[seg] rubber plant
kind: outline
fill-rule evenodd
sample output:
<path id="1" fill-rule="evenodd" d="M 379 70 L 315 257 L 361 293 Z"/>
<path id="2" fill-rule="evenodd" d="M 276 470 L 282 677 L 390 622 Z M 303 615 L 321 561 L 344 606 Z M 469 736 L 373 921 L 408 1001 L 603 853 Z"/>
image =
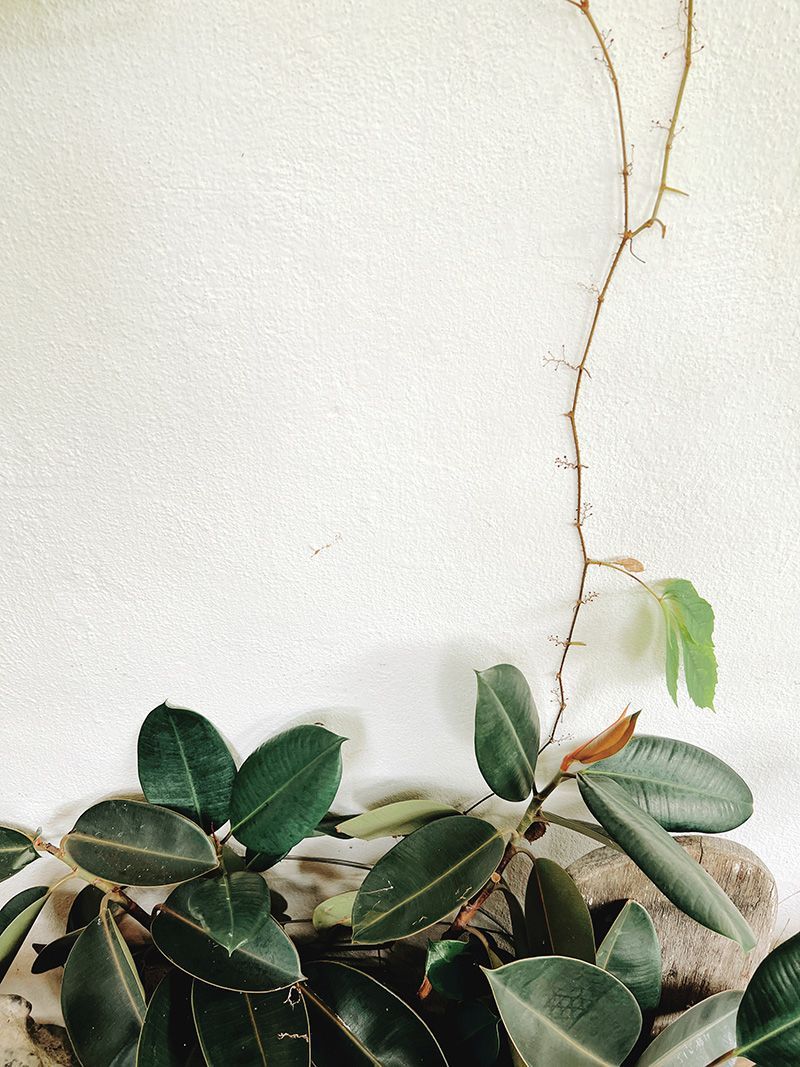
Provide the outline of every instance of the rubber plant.
<path id="1" fill-rule="evenodd" d="M 675 739 L 636 733 L 638 714 L 625 711 L 605 730 L 568 751 L 550 780 L 540 780 L 539 756 L 556 738 L 567 705 L 565 674 L 592 567 L 605 567 L 634 579 L 658 603 L 664 619 L 667 689 L 677 703 L 681 661 L 688 697 L 699 707 L 713 707 L 716 678 L 712 608 L 686 579 L 645 584 L 640 561 L 625 556 L 598 560 L 588 550 L 578 402 L 600 316 L 623 255 L 638 237 L 655 227 L 666 232 L 660 214 L 664 197 L 680 192 L 669 184 L 668 168 L 693 51 L 693 0 L 686 2 L 683 65 L 652 212 L 637 225 L 630 220 L 630 167 L 620 87 L 610 51 L 587 0 L 567 0 L 584 17 L 610 77 L 617 117 L 622 167 L 622 228 L 579 361 L 568 416 L 574 455 L 560 462 L 576 475 L 575 521 L 581 553 L 579 586 L 556 676 L 559 707 L 545 743 L 529 686 L 518 668 L 501 663 L 477 672 L 474 741 L 477 764 L 492 794 L 521 807 L 505 825 L 426 799 L 396 802 L 343 819 L 330 813 L 342 775 L 342 738 L 319 725 L 299 725 L 264 742 L 239 767 L 211 722 L 193 711 L 162 705 L 145 717 L 137 744 L 142 800 L 110 799 L 89 806 L 58 844 L 16 828 L 0 828 L 0 879 L 7 879 L 49 854 L 67 866 L 62 879 L 20 891 L 0 911 L 0 978 L 4 976 L 42 913 L 68 879 L 86 883 L 72 901 L 62 937 L 36 947 L 35 973 L 62 968 L 61 1003 L 69 1037 L 82 1067 L 251 1067 L 362 1067 L 456 1067 L 620 1067 L 713 1067 L 743 1056 L 763 1067 L 800 1064 L 800 934 L 766 956 L 745 990 L 722 992 L 694 1005 L 650 1042 L 650 1023 L 661 998 L 661 953 L 652 919 L 638 903 L 628 901 L 599 945 L 585 901 L 566 870 L 537 852 L 536 843 L 551 824 L 624 852 L 689 919 L 752 951 L 755 939 L 743 917 L 713 879 L 673 838 L 675 832 L 724 833 L 742 824 L 752 813 L 752 793 L 737 772 L 707 751 Z M 270 886 L 302 840 L 321 834 L 388 844 L 356 890 L 320 901 L 313 915 L 314 938 L 299 938 L 286 901 Z M 376 970 L 364 960 L 426 941 L 414 991 L 391 965 Z M 555 791 L 578 788 L 588 818 L 568 820 L 550 808 Z M 528 859 L 529 875 L 522 899 L 512 894 L 503 873 L 518 854 Z M 484 916 L 492 893 L 505 896 L 512 928 L 503 934 Z"/>

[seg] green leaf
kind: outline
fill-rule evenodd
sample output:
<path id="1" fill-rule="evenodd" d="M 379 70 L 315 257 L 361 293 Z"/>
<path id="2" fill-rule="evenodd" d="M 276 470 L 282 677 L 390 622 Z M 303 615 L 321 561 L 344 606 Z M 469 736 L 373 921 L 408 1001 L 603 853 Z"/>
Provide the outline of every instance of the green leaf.
<path id="1" fill-rule="evenodd" d="M 232 835 L 249 849 L 279 857 L 284 855 L 301 840 L 311 834 L 327 812 L 336 793 L 341 777 L 341 746 L 345 739 L 319 726 L 303 725 L 286 731 L 261 745 L 245 762 L 237 774 L 233 789 L 230 818 Z"/>
<path id="2" fill-rule="evenodd" d="M 479 996 L 486 991 L 480 965 L 486 961 L 486 952 L 475 940 L 465 941 L 449 939 L 429 942 L 426 955 L 425 974 L 434 990 L 448 999 L 459 1001 Z"/>
<path id="3" fill-rule="evenodd" d="M 191 891 L 185 898 L 188 912 L 209 936 L 227 950 L 229 956 L 244 944 L 267 919 L 270 913 L 270 897 L 267 883 L 259 874 L 245 871 L 230 873 L 224 872 L 219 877 L 199 879 L 191 883 Z"/>
<path id="4" fill-rule="evenodd" d="M 477 673 L 477 695 L 475 721 L 475 754 L 483 777 L 495 794 L 508 801 L 522 801 L 528 798 L 534 786 L 534 774 L 540 738 L 540 729 L 538 716 L 527 681 L 518 669 L 508 664 L 501 664 Z"/>
<path id="5" fill-rule="evenodd" d="M 737 1055 L 754 1061 L 761 1067 L 795 1067 L 800 1061 L 800 963 L 800 934 L 796 934 L 771 952 L 757 968 L 744 993 L 738 1013 L 736 1024 Z"/>
<path id="6" fill-rule="evenodd" d="M 619 845 L 598 825 L 579 819 L 567 818 L 548 811 L 541 810 L 540 816 L 545 822 L 568 829 L 594 840 L 605 846 L 620 851 Z"/>
<path id="7" fill-rule="evenodd" d="M 82 930 L 100 914 L 101 906 L 106 896 L 105 892 L 96 886 L 89 884 L 83 887 L 73 900 L 67 917 L 66 930 L 70 932 L 78 929 Z M 113 913 L 117 910 L 119 906 L 112 903 L 110 907 Z"/>
<path id="8" fill-rule="evenodd" d="M 459 815 L 428 824 L 400 841 L 378 861 L 362 883 L 353 908 L 353 940 L 367 945 L 406 937 L 428 928 L 450 914 L 483 886 L 495 869 L 504 851 L 502 834 L 483 820 Z"/>
<path id="9" fill-rule="evenodd" d="M 500 883 L 495 891 L 504 897 L 509 914 L 514 952 L 516 958 L 524 958 L 531 955 L 528 937 L 527 924 L 522 904 L 515 893 L 506 885 Z"/>
<path id="10" fill-rule="evenodd" d="M 138 886 L 159 886 L 187 880 L 217 868 L 218 860 L 212 842 L 195 823 L 168 809 L 136 801 L 110 800 L 98 803 L 83 813 L 62 843 L 67 858 L 87 872 L 114 883 Z"/>
<path id="11" fill-rule="evenodd" d="M 590 778 L 582 772 L 577 775 L 581 795 L 594 816 L 614 838 L 633 861 L 675 906 L 703 925 L 739 943 L 745 951 L 750 951 L 756 943 L 750 928 L 734 905 L 710 875 L 649 815 L 635 804 L 624 789 L 615 782 L 601 778 Z"/>
<path id="12" fill-rule="evenodd" d="M 138 741 L 138 771 L 143 793 L 150 803 L 173 809 L 208 830 L 217 829 L 228 821 L 230 798 L 236 771 L 234 760 L 224 741 L 214 726 L 203 716 L 195 712 L 162 704 L 148 715 L 141 728 Z"/>
<path id="13" fill-rule="evenodd" d="M 575 958 L 594 964 L 595 947 L 592 923 L 586 903 L 571 876 L 554 861 L 544 858 L 536 858 L 533 863 L 526 890 L 524 907 L 527 927 L 529 952 L 532 956 L 554 955 Z"/>
<path id="14" fill-rule="evenodd" d="M 735 1045 L 735 1020 L 743 993 L 725 991 L 712 996 L 688 1009 L 674 1022 L 659 1034 L 636 1063 L 635 1067 L 690 1067 L 694 1064 L 703 1065 L 714 1062 Z"/>
<path id="15" fill-rule="evenodd" d="M 308 1019 L 304 1002 L 300 997 L 288 997 L 285 992 L 262 995 L 231 992 L 195 982 L 192 996 L 195 1022 L 206 1064 L 211 1067 L 307 1067 L 310 1063 L 310 1048 Z"/>
<path id="16" fill-rule="evenodd" d="M 571 958 L 556 956 L 516 961 L 486 974 L 508 1034 L 525 1063 L 537 1067 L 619 1067 L 635 1044 L 641 1027 L 641 1014 L 635 999 L 626 987 L 610 974 L 587 962 Z"/>
<path id="17" fill-rule="evenodd" d="M 455 1005 L 449 1021 L 449 1034 L 451 1038 L 448 1049 L 448 1062 L 459 1067 L 491 1067 L 498 1059 L 500 1051 L 499 1017 L 481 1001 L 477 1000 Z"/>
<path id="18" fill-rule="evenodd" d="M 625 789 L 631 799 L 665 829 L 675 832 L 684 831 L 718 833 L 738 827 L 753 814 L 753 795 L 741 777 L 724 762 L 702 749 L 678 740 L 641 734 L 633 738 L 619 754 L 584 768 L 581 773 L 586 778 L 612 780 Z"/>
<path id="19" fill-rule="evenodd" d="M 309 986 L 302 988 L 309 1010 L 313 1062 L 316 1067 L 364 1067 L 369 1064 L 391 1067 L 446 1067 L 446 1061 L 434 1036 L 419 1016 L 404 1002 L 382 984 L 353 968 L 335 962 L 319 962 L 308 965 Z"/>
<path id="20" fill-rule="evenodd" d="M 351 926 L 353 905 L 357 894 L 357 891 L 349 891 L 332 897 L 320 903 L 314 910 L 312 917 L 313 926 L 319 932 L 339 926 Z"/>
<path id="21" fill-rule="evenodd" d="M 24 890 L 12 897 L 0 910 L 0 981 L 5 976 L 28 935 L 36 919 L 44 906 L 50 891 L 47 886 L 36 886 Z"/>
<path id="22" fill-rule="evenodd" d="M 108 910 L 104 910 L 83 932 L 69 955 L 64 971 L 61 994 L 61 1007 L 70 1040 L 82 1067 L 127 1067 L 134 1063 L 135 1052 L 145 1013 L 145 997 L 130 952 Z"/>
<path id="23" fill-rule="evenodd" d="M 384 805 L 339 823 L 336 828 L 342 834 L 350 838 L 369 840 L 379 838 L 405 836 L 410 834 L 424 825 L 442 818 L 460 814 L 456 808 L 426 800 L 407 800 Z"/>
<path id="24" fill-rule="evenodd" d="M 38 953 L 31 967 L 31 973 L 36 974 L 45 973 L 56 968 L 64 966 L 71 950 L 84 928 L 77 928 L 54 940 L 45 945 Z"/>
<path id="25" fill-rule="evenodd" d="M 159 983 L 148 1004 L 137 1048 L 136 1067 L 185 1067 L 199 1062 L 199 1048 L 191 1008 L 191 980 L 181 972 L 172 971 Z"/>
<path id="26" fill-rule="evenodd" d="M 160 951 L 178 967 L 199 980 L 222 988 L 250 992 L 270 992 L 290 986 L 302 978 L 299 960 L 293 944 L 271 916 L 258 926 L 247 940 L 231 953 L 218 939 L 220 927 L 210 928 L 196 914 L 196 892 L 204 883 L 203 879 L 179 885 L 156 912 L 151 931 L 154 942 Z M 248 873 L 249 878 L 259 877 Z"/>
<path id="27" fill-rule="evenodd" d="M 0 883 L 38 858 L 38 854 L 33 846 L 31 838 L 16 829 L 0 826 Z"/>
<path id="28" fill-rule="evenodd" d="M 649 914 L 640 904 L 631 900 L 625 904 L 597 951 L 597 965 L 617 977 L 634 995 L 643 1013 L 654 1011 L 658 1007 L 661 995 L 661 952 L 658 937 Z"/>
<path id="29" fill-rule="evenodd" d="M 717 667 L 713 643 L 714 613 L 709 603 L 699 596 L 693 585 L 686 580 L 676 579 L 663 583 L 660 601 L 666 624 L 666 672 L 668 691 L 677 704 L 678 641 L 683 655 L 684 673 L 688 693 L 696 706 L 712 708 L 717 679 Z"/>

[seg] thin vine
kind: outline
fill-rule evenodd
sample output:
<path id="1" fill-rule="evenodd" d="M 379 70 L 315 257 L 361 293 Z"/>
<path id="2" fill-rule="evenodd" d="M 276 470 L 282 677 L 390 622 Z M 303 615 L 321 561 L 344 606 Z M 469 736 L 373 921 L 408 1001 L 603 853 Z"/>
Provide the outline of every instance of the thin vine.
<path id="1" fill-rule="evenodd" d="M 651 212 L 643 222 L 632 228 L 630 221 L 630 181 L 631 165 L 629 160 L 623 106 L 618 76 L 607 42 L 592 13 L 589 0 L 566 0 L 584 15 L 599 46 L 604 64 L 609 73 L 614 93 L 622 165 L 621 170 L 623 210 L 623 228 L 610 265 L 596 299 L 594 312 L 580 360 L 575 369 L 576 379 L 570 407 L 565 416 L 569 421 L 573 447 L 574 462 L 569 464 L 576 471 L 576 497 L 574 525 L 577 529 L 582 560 L 578 591 L 573 607 L 569 628 L 556 674 L 558 709 L 548 738 L 542 747 L 542 751 L 555 741 L 567 704 L 564 673 L 570 649 L 575 642 L 574 636 L 581 608 L 586 601 L 585 590 L 589 568 L 593 566 L 608 566 L 634 579 L 659 601 L 660 597 L 647 584 L 623 567 L 592 558 L 589 554 L 583 527 L 585 518 L 584 505 L 583 463 L 577 417 L 581 389 L 602 309 L 624 251 L 629 248 L 633 254 L 633 241 L 640 234 L 656 225 L 660 226 L 662 238 L 666 235 L 666 225 L 658 216 L 665 193 L 686 194 L 668 184 L 669 165 L 690 68 L 692 63 L 694 0 L 686 0 L 683 68 L 665 143 L 659 184 Z"/>

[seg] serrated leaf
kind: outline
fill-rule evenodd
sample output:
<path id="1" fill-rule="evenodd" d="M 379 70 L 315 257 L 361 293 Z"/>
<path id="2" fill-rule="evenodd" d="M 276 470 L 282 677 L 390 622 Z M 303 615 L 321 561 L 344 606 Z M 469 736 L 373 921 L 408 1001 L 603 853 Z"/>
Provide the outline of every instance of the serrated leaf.
<path id="1" fill-rule="evenodd" d="M 70 1040 L 82 1067 L 117 1067 L 134 1063 L 135 1052 L 145 1013 L 145 996 L 130 952 L 109 912 L 105 910 L 83 931 L 69 955 L 64 971 L 61 994 L 61 1007 Z"/>
<path id="2" fill-rule="evenodd" d="M 523 801 L 529 797 L 534 786 L 534 776 L 540 737 L 539 721 L 527 681 L 518 669 L 508 664 L 501 664 L 477 673 L 477 695 L 475 719 L 475 751 L 478 764 L 487 784 L 499 797 L 511 801 Z"/>
<path id="3" fill-rule="evenodd" d="M 149 714 L 142 725 L 138 740 L 138 771 L 143 793 L 149 802 L 175 810 L 208 830 L 221 827 L 228 819 L 231 792 L 236 773 L 234 760 L 224 741 L 214 726 L 203 716 L 195 712 L 162 704 Z"/>
<path id="4" fill-rule="evenodd" d="M 255 928 L 250 937 L 230 953 L 218 938 L 220 931 L 215 925 L 207 926 L 197 916 L 194 897 L 204 880 L 200 879 L 177 887 L 156 911 L 151 930 L 154 942 L 163 955 L 188 974 L 209 984 L 238 991 L 255 992 L 271 992 L 292 985 L 302 977 L 296 948 L 271 916 Z M 247 873 L 246 878 L 255 878 L 259 876 Z M 234 874 L 231 879 L 242 877 Z"/>
<path id="5" fill-rule="evenodd" d="M 340 822 L 336 828 L 342 835 L 363 840 L 371 840 L 385 837 L 406 836 L 423 826 L 438 819 L 460 814 L 458 810 L 450 806 L 422 799 L 394 802 L 368 811 Z"/>
<path id="6" fill-rule="evenodd" d="M 138 1043 L 135 1067 L 187 1067 L 200 1064 L 201 1060 L 191 1007 L 191 979 L 179 971 L 173 971 L 163 978 L 153 993 L 148 1005 Z"/>
<path id="7" fill-rule="evenodd" d="M 800 934 L 796 934 L 771 952 L 757 968 L 745 991 L 737 1014 L 736 1027 L 737 1055 L 752 1060 L 761 1067 L 795 1067 L 800 1061 L 800 999 L 797 994 L 800 987 Z"/>
<path id="8" fill-rule="evenodd" d="M 626 791 L 615 782 L 580 772 L 577 777 L 581 795 L 594 816 L 634 862 L 675 906 L 704 926 L 738 942 L 746 952 L 755 946 L 754 934 L 740 913 L 715 881 L 655 820 L 632 801 Z"/>
<path id="9" fill-rule="evenodd" d="M 553 956 L 516 961 L 486 974 L 506 1029 L 515 1047 L 526 1064 L 559 1067 L 619 1067 L 634 1045 L 641 1027 L 641 1013 L 633 996 L 616 978 L 592 964 L 572 958 Z"/>
<path id="10" fill-rule="evenodd" d="M 0 883 L 16 873 L 38 858 L 38 854 L 33 846 L 32 841 L 26 834 L 12 828 L 0 826 Z"/>
<path id="11" fill-rule="evenodd" d="M 673 739 L 644 735 L 632 739 L 621 753 L 584 769 L 582 775 L 592 780 L 601 778 L 615 782 L 625 790 L 633 801 L 667 830 L 717 833 L 737 828 L 753 814 L 753 794 L 740 776 L 724 762 L 701 748 Z"/>
<path id="12" fill-rule="evenodd" d="M 171 810 L 140 802 L 124 800 L 110 800 L 98 803 L 83 813 L 62 843 L 66 857 L 83 870 L 118 885 L 159 886 L 187 880 L 215 869 L 219 863 L 212 842 L 195 823 Z"/>
<path id="13" fill-rule="evenodd" d="M 283 992 L 263 995 L 231 992 L 195 982 L 192 996 L 195 1022 L 207 1067 L 310 1067 L 310 1045 L 308 1019 L 304 1001 L 299 996 L 289 997 Z"/>
<path id="14" fill-rule="evenodd" d="M 725 991 L 712 996 L 692 1006 L 657 1036 L 637 1062 L 635 1067 L 689 1067 L 718 1062 L 718 1058 L 734 1047 L 736 1015 L 743 993 Z M 733 1060 L 729 1060 L 725 1063 L 733 1064 Z"/>
<path id="15" fill-rule="evenodd" d="M 319 932 L 339 926 L 349 927 L 352 922 L 352 912 L 355 899 L 357 895 L 356 890 L 336 895 L 320 903 L 314 910 L 312 917 L 312 923 L 315 929 Z"/>
<path id="16" fill-rule="evenodd" d="M 303 725 L 286 731 L 261 745 L 245 762 L 237 774 L 232 793 L 230 814 L 232 835 L 250 850 L 281 858 L 301 840 L 311 834 L 330 808 L 341 779 L 341 746 L 345 739 L 319 726 Z"/>
<path id="17" fill-rule="evenodd" d="M 429 824 L 401 840 L 378 861 L 362 883 L 353 908 L 353 940 L 366 945 L 406 937 L 428 928 L 451 913 L 480 889 L 494 871 L 504 851 L 503 835 L 484 820 L 458 815 Z"/>
<path id="18" fill-rule="evenodd" d="M 658 1006 L 661 995 L 661 953 L 659 941 L 652 921 L 646 910 L 635 901 L 627 901 L 597 951 L 596 965 L 617 977 L 634 995 L 643 1013 L 654 1011 Z"/>
<path id="19" fill-rule="evenodd" d="M 551 955 L 575 958 L 594 964 L 595 947 L 592 923 L 586 903 L 571 876 L 554 861 L 544 858 L 535 858 L 526 887 L 524 906 L 528 938 L 528 951 L 531 956 Z"/>
<path id="20" fill-rule="evenodd" d="M 48 898 L 50 890 L 48 886 L 36 886 L 24 890 L 12 897 L 0 910 L 0 981 L 6 975 Z"/>
<path id="21" fill-rule="evenodd" d="M 714 615 L 710 604 L 699 596 L 692 583 L 682 579 L 674 579 L 663 583 L 660 602 L 666 625 L 666 672 L 668 691 L 677 704 L 678 642 L 682 652 L 686 685 L 690 697 L 699 708 L 712 708 L 717 679 L 717 667 L 713 642 Z"/>
<path id="22" fill-rule="evenodd" d="M 309 1010 L 313 1061 L 316 1067 L 364 1067 L 369 1064 L 397 1067 L 446 1067 L 446 1062 L 436 1039 L 421 1018 L 403 1001 L 378 981 L 353 968 L 335 962 L 319 962 L 308 965 L 308 986 L 302 988 Z"/>

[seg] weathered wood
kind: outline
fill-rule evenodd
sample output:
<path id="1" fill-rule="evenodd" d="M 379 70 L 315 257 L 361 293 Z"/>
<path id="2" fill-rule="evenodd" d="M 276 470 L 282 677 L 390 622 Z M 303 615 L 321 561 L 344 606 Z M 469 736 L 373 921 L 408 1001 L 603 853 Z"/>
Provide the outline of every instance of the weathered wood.
<path id="1" fill-rule="evenodd" d="M 632 899 L 644 906 L 652 917 L 662 947 L 663 977 L 662 999 L 653 1029 L 656 1034 L 694 1003 L 723 990 L 742 989 L 770 948 L 777 910 L 777 892 L 773 876 L 757 856 L 743 846 L 722 838 L 695 834 L 675 838 L 704 868 L 728 895 L 750 925 L 757 940 L 757 947 L 748 956 L 733 942 L 704 928 L 680 912 L 625 855 L 606 847 L 592 851 L 568 868 L 587 902 L 594 922 L 598 944 L 626 901 Z"/>
<path id="2" fill-rule="evenodd" d="M 71 1054 L 65 1031 L 60 1027 L 36 1024 L 30 1016 L 31 1004 L 22 998 L 14 995 L 1 995 L 0 1000 L 0 1066 L 5 1067 L 78 1067 Z"/>

